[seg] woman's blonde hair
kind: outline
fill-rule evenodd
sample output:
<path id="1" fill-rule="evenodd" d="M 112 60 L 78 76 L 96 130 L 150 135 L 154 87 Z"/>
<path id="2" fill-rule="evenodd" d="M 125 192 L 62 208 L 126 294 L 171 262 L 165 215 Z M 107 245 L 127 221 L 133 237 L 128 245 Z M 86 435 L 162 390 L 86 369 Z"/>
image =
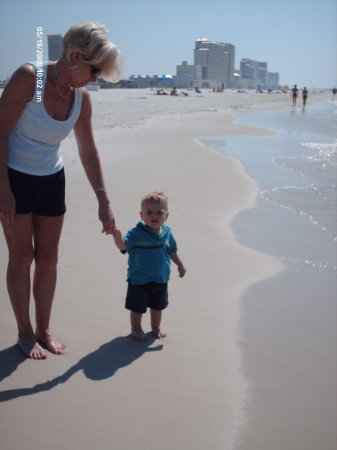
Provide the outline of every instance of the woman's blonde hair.
<path id="1" fill-rule="evenodd" d="M 121 56 L 119 51 L 115 45 L 110 40 L 105 26 L 96 22 L 81 22 L 70 27 L 63 39 L 63 54 L 68 61 L 71 62 L 71 56 L 74 51 L 82 54 L 84 59 L 78 62 L 74 67 L 80 67 L 81 63 L 91 64 L 92 65 L 102 67 L 102 76 L 105 80 L 115 82 L 119 80 L 121 67 Z"/>

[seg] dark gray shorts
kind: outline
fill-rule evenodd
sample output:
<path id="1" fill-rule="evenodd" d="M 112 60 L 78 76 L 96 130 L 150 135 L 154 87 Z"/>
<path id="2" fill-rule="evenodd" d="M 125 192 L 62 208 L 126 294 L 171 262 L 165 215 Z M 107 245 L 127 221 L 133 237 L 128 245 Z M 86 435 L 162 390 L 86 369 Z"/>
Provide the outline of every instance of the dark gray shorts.
<path id="1" fill-rule="evenodd" d="M 65 200 L 65 179 L 64 168 L 55 174 L 44 176 L 37 176 L 27 174 L 8 168 L 8 173 L 11 189 L 16 201 L 16 213 L 20 214 L 35 213 L 44 216 L 59 216 L 65 214 L 66 209 Z"/>
<path id="2" fill-rule="evenodd" d="M 129 281 L 125 305 L 125 308 L 134 312 L 143 314 L 147 311 L 147 307 L 157 310 L 161 310 L 165 309 L 168 305 L 168 290 L 167 283 L 163 284 L 160 284 L 152 282 L 147 284 L 141 285 L 133 285 Z"/>

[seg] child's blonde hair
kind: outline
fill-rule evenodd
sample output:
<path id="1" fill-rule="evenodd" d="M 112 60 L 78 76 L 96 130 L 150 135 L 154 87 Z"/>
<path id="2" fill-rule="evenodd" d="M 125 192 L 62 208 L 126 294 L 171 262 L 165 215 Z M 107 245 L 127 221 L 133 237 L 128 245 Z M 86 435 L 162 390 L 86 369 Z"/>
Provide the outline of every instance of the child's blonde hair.
<path id="1" fill-rule="evenodd" d="M 163 206 L 163 208 L 167 210 L 168 208 L 168 199 L 164 192 L 153 191 L 145 195 L 142 199 L 141 204 L 141 208 L 143 208 L 144 204 L 148 202 L 159 203 Z"/>

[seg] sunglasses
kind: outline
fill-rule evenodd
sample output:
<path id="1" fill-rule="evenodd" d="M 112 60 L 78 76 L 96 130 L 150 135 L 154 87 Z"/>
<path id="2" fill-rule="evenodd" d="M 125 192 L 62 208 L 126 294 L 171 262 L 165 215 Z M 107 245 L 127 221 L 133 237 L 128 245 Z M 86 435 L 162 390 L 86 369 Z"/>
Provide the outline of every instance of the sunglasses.
<path id="1" fill-rule="evenodd" d="M 91 76 L 96 77 L 98 77 L 101 73 L 101 69 L 98 68 L 93 65 L 90 65 L 91 75 Z"/>

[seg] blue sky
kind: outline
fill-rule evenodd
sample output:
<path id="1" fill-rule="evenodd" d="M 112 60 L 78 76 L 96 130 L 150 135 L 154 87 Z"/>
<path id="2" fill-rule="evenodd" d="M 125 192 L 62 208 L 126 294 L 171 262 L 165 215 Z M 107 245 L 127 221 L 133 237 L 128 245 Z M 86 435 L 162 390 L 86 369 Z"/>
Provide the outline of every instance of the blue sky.
<path id="1" fill-rule="evenodd" d="M 21 63 L 35 59 L 36 45 L 35 31 L 37 26 L 43 27 L 45 35 L 52 33 L 64 34 L 73 23 L 89 20 L 96 20 L 106 25 L 112 40 L 122 52 L 126 61 L 123 73 L 124 79 L 134 74 L 175 74 L 177 64 L 184 60 L 193 65 L 194 41 L 199 38 L 207 38 L 213 41 L 230 42 L 236 46 L 236 68 L 239 68 L 240 59 L 245 57 L 268 62 L 268 71 L 279 72 L 281 83 L 297 84 L 301 87 L 305 85 L 309 88 L 332 87 L 337 84 L 337 58 L 336 54 L 337 30 L 337 13 L 336 0 L 236 0 L 94 0 L 90 2 L 83 0 L 0 0 L 0 79 L 5 79 Z M 44 51 L 47 58 L 47 44 Z"/>

